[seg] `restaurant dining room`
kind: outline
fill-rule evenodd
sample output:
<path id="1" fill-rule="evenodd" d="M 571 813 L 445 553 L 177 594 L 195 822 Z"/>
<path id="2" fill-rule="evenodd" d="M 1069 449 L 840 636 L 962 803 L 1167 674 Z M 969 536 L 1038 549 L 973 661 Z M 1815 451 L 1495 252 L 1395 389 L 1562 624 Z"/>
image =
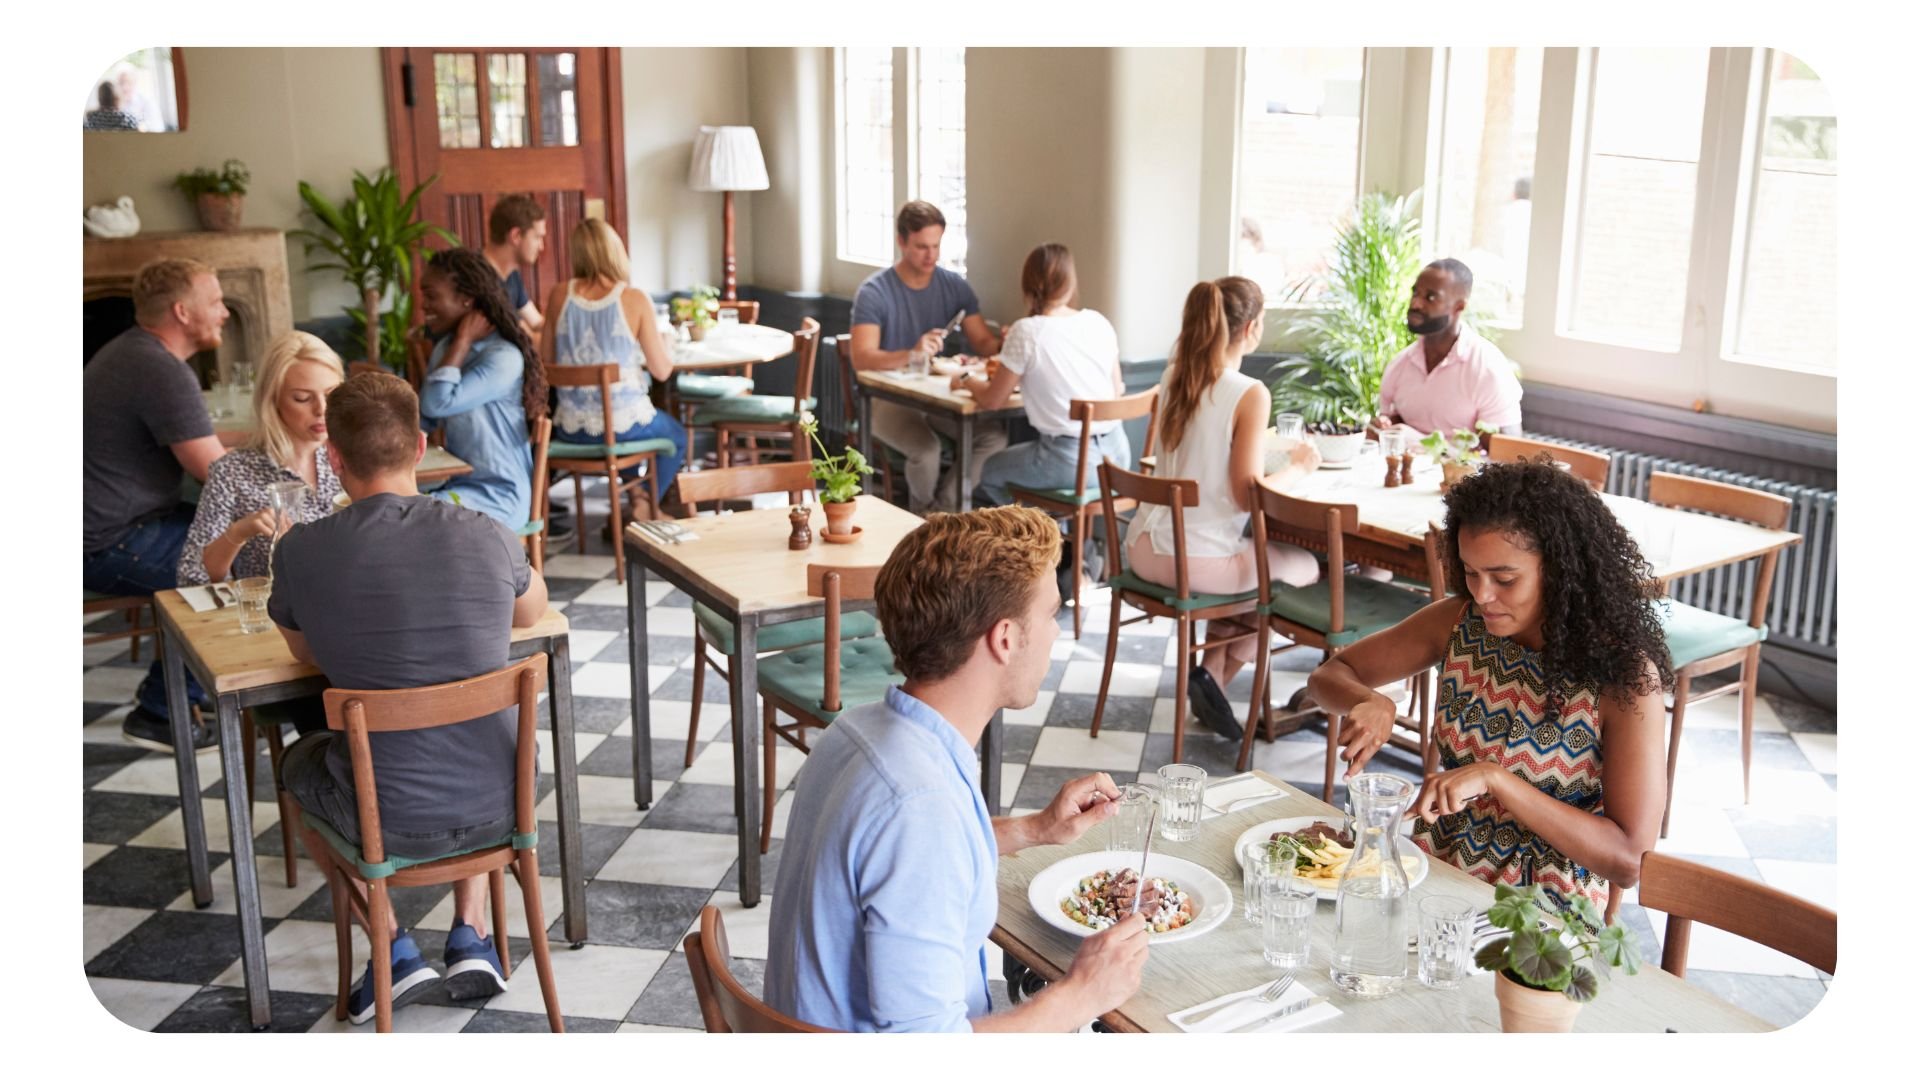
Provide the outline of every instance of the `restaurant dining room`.
<path id="1" fill-rule="evenodd" d="M 82 337 L 82 615 L 80 869 L 23 895 L 58 976 L 54 1024 L 142 1063 L 178 1060 L 164 1033 L 556 1033 L 1743 1034 L 1682 1052 L 1776 1066 L 1865 1021 L 1874 956 L 1852 948 L 1839 984 L 1838 486 L 1843 103 L 1851 231 L 1874 229 L 1857 177 L 1894 130 L 1855 122 L 1869 61 L 1787 21 L 1615 39 L 1537 11 L 1511 29 L 1463 4 L 1406 46 L 1403 22 L 1303 23 L 1261 5 L 1135 44 L 1107 43 L 1094 8 L 1008 32 L 879 7 L 836 28 L 771 5 L 559 23 L 501 3 L 308 40 L 294 20 L 246 45 L 141 16 L 113 43 L 50 58 L 48 115 L 80 106 Z M 1911 875 L 1901 841 L 1867 841 L 1873 811 L 1851 806 L 1859 904 Z M 780 1040 L 795 1063 L 925 1063 L 842 1041 Z M 15 819 L 73 821 L 70 760 Z M 1274 1061 L 1359 1064 L 1360 1043 L 1309 1039 Z M 1880 543 L 1854 573 L 1898 581 L 1896 552 Z M 935 1068 L 1013 1063 L 991 1040 Z M 1103 1044 L 1027 1041 L 1062 1066 Z M 46 319 L 49 353 L 72 352 L 71 323 Z M 1171 1066 L 1192 1043 L 1130 1040 Z M 327 1050 L 294 1068 L 355 1067 Z"/>

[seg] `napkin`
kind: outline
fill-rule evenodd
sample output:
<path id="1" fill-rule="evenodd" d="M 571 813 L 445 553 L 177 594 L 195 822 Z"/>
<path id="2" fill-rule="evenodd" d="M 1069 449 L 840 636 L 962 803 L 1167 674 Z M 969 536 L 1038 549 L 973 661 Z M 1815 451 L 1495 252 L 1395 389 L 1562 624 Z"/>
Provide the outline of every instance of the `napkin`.
<path id="1" fill-rule="evenodd" d="M 194 612 L 199 613 L 214 611 L 222 606 L 214 598 L 212 591 L 213 586 L 194 586 L 178 590 L 180 595 Z M 223 588 L 221 599 L 230 605 L 238 603 L 232 598 L 231 590 Z"/>
<path id="2" fill-rule="evenodd" d="M 1224 995 L 1169 1015 L 1168 1019 L 1183 1031 L 1195 1033 L 1227 1033 L 1253 1022 L 1263 1015 L 1271 1014 L 1312 997 L 1316 992 L 1296 981 L 1279 1000 L 1270 1003 L 1257 1000 L 1259 994 L 1271 981 L 1252 988 Z M 1277 1033 L 1317 1024 L 1340 1015 L 1341 1011 L 1328 1001 L 1251 1030 L 1260 1033 Z M 1235 1002 L 1203 1017 L 1198 1023 L 1190 1026 L 1182 1020 L 1185 1016 L 1203 1013 L 1227 1002 Z"/>
<path id="3" fill-rule="evenodd" d="M 1208 784 L 1203 796 L 1203 804 L 1210 818 L 1227 812 L 1227 808 L 1238 802 L 1235 812 L 1258 804 L 1255 800 L 1262 795 L 1275 798 L 1284 794 L 1281 790 L 1257 776 L 1250 775 Z"/>

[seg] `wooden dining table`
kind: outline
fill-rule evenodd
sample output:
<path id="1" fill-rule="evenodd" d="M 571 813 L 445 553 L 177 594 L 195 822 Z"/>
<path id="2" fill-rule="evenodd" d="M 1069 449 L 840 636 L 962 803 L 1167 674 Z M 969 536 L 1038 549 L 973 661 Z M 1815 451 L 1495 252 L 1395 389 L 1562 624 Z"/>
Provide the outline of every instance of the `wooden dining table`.
<path id="1" fill-rule="evenodd" d="M 760 776 L 761 718 L 758 699 L 757 639 L 763 627 L 824 615 L 825 599 L 807 594 L 807 567 L 811 564 L 869 568 L 883 564 L 899 542 L 924 520 L 874 495 L 858 495 L 853 522 L 862 532 L 851 544 L 829 543 L 820 538 L 825 523 L 814 513 L 815 542 L 802 550 L 788 549 L 790 507 L 779 506 L 676 521 L 692 538 L 669 543 L 637 521 L 624 530 L 629 569 L 627 621 L 632 692 L 634 794 L 637 807 L 646 810 L 652 798 L 652 779 L 646 582 L 648 571 L 730 620 L 735 642 L 729 690 L 739 860 L 738 889 L 743 906 L 756 906 L 762 895 L 759 844 L 762 782 L 773 782 Z M 981 741 L 982 789 L 990 806 L 1000 806 L 1004 720 L 997 712 Z M 873 601 L 843 600 L 842 610 L 871 610 Z"/>
<path id="2" fill-rule="evenodd" d="M 701 341 L 670 341 L 669 349 L 675 372 L 708 372 L 733 369 L 772 361 L 790 354 L 794 348 L 793 333 L 773 327 L 745 323 L 722 330 L 717 326 L 709 328 Z"/>
<path id="3" fill-rule="evenodd" d="M 244 974 L 252 1025 L 259 1031 L 271 1023 L 268 977 L 248 780 L 255 748 L 242 745 L 241 709 L 317 694 L 331 685 L 317 667 L 295 659 L 278 631 L 242 633 L 236 603 L 197 613 L 178 589 L 155 594 L 161 634 L 161 657 L 169 706 L 193 901 L 198 908 L 210 906 L 213 894 L 197 764 L 191 736 L 186 676 L 189 670 L 214 702 L 219 726 L 219 757 L 223 776 Z M 587 940 L 587 915 L 569 662 L 568 621 L 563 613 L 550 609 L 532 626 L 512 629 L 511 660 L 545 652 L 549 661 L 548 698 L 566 939 L 577 948 Z"/>
<path id="4" fill-rule="evenodd" d="M 1281 792 L 1281 797 L 1201 820 L 1195 839 L 1178 844 L 1155 838 L 1153 852 L 1192 861 L 1227 883 L 1235 909 L 1222 924 L 1190 940 L 1152 944 L 1138 993 L 1101 1020 L 1119 1032 L 1179 1032 L 1168 1016 L 1228 993 L 1254 988 L 1281 974 L 1263 961 L 1261 928 L 1241 917 L 1240 873 L 1232 845 L 1245 830 L 1273 819 L 1308 815 L 1339 819 L 1345 815 L 1266 773 L 1253 773 Z M 1329 975 L 1335 903 L 1322 899 L 1312 921 L 1308 962 L 1297 970 L 1297 982 L 1315 995 L 1324 995 L 1341 1013 L 1303 1030 L 1310 1032 L 1497 1032 L 1501 1029 L 1492 973 L 1476 970 L 1453 990 L 1432 990 L 1416 981 L 1417 956 L 1408 954 L 1408 977 L 1397 991 L 1376 999 L 1359 999 L 1335 989 Z M 1658 957 L 1644 957 L 1637 975 L 1616 971 L 1602 981 L 1599 995 L 1580 1009 L 1574 1025 L 1575 1032 L 1756 1032 L 1773 1030 L 1766 1022 L 1657 967 Z M 1000 858 L 996 925 L 990 936 L 1010 960 L 1050 982 L 1064 976 L 1081 939 L 1042 920 L 1029 902 L 1028 887 L 1035 875 L 1061 859 L 1104 849 L 1106 829 L 1097 826 L 1074 844 L 1031 848 Z M 1428 875 L 1409 895 L 1409 927 L 1414 924 L 1413 906 L 1428 895 L 1456 895 L 1484 912 L 1494 900 L 1493 887 L 1439 859 L 1430 858 Z M 1116 853 L 1116 867 L 1127 861 Z"/>
<path id="5" fill-rule="evenodd" d="M 860 450 L 869 460 L 873 460 L 873 427 L 870 406 L 875 399 L 888 401 L 931 415 L 949 417 L 956 422 L 959 433 L 955 448 L 955 469 L 960 480 L 955 486 L 958 511 L 964 512 L 972 508 L 972 492 L 967 480 L 972 460 L 975 429 L 978 422 L 1024 416 L 1024 402 L 1017 390 L 1003 406 L 991 409 L 981 407 L 969 389 L 951 389 L 951 368 L 944 373 L 912 374 L 903 370 L 855 371 L 855 389 L 858 397 Z"/>

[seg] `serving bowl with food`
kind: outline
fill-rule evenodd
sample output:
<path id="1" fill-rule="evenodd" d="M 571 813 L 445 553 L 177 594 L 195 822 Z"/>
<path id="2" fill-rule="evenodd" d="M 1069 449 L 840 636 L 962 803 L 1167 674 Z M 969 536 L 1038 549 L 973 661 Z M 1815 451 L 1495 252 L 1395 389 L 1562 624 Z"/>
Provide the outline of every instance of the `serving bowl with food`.
<path id="1" fill-rule="evenodd" d="M 1136 894 L 1147 920 L 1149 945 L 1191 939 L 1222 923 L 1232 911 L 1230 887 L 1216 875 L 1187 860 L 1158 854 L 1149 856 L 1143 878 L 1137 856 L 1103 851 L 1067 857 L 1040 871 L 1029 885 L 1029 903 L 1045 922 L 1076 936 L 1091 936 L 1130 915 Z"/>

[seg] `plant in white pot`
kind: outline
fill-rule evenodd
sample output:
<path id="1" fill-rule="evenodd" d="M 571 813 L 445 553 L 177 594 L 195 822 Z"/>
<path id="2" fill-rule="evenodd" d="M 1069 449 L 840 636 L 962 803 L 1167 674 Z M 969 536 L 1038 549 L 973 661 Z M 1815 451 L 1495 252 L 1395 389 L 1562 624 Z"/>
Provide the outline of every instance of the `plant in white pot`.
<path id="1" fill-rule="evenodd" d="M 1473 959 L 1479 968 L 1496 973 L 1495 993 L 1500 1005 L 1504 1032 L 1570 1031 L 1581 1005 L 1597 996 L 1600 986 L 1598 975 L 1611 977 L 1611 968 L 1623 968 L 1628 975 L 1637 974 L 1641 960 L 1637 942 L 1625 926 L 1606 926 L 1600 912 L 1585 896 L 1571 896 L 1567 911 L 1546 916 L 1544 890 L 1537 884 L 1521 888 L 1500 884 L 1488 916 L 1491 925 L 1508 933 L 1478 948 Z"/>

